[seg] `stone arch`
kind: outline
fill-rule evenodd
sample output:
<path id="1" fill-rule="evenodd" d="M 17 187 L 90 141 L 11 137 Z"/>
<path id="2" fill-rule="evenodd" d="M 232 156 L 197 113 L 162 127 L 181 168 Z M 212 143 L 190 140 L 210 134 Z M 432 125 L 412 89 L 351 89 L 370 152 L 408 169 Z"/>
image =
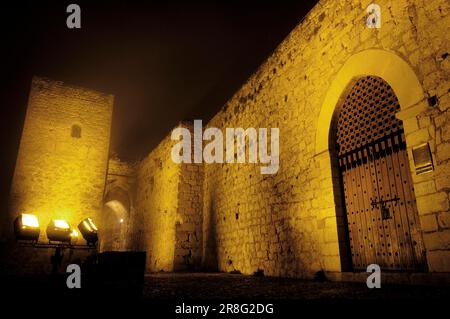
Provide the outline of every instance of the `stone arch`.
<path id="1" fill-rule="evenodd" d="M 339 101 L 351 84 L 356 79 L 361 76 L 367 75 L 378 76 L 387 82 L 393 89 L 399 101 L 402 111 L 410 108 L 425 99 L 425 95 L 423 91 L 422 87 L 413 70 L 408 63 L 392 52 L 378 49 L 370 49 L 355 54 L 347 60 L 338 72 L 327 91 L 324 101 L 321 107 L 316 133 L 315 154 L 317 155 L 329 150 L 330 146 L 329 139 L 332 120 L 336 113 L 335 110 Z"/>
<path id="2" fill-rule="evenodd" d="M 126 250 L 128 245 L 128 240 L 127 236 L 130 216 L 131 202 L 128 192 L 121 187 L 115 187 L 109 190 L 104 199 L 104 202 L 101 219 L 100 240 L 100 251 L 117 251 Z"/>
<path id="3" fill-rule="evenodd" d="M 378 49 L 369 49 L 352 55 L 339 70 L 328 89 L 321 107 L 317 125 L 315 141 L 315 159 L 319 163 L 322 180 L 329 181 L 333 187 L 335 210 L 337 225 L 337 237 L 340 260 L 340 271 L 346 271 L 351 269 L 351 262 L 345 222 L 345 212 L 343 205 L 339 174 L 336 157 L 334 159 L 334 131 L 339 110 L 342 100 L 360 77 L 365 76 L 377 76 L 387 82 L 392 88 L 398 99 L 402 113 L 407 112 L 409 117 L 416 116 L 423 110 L 422 103 L 426 98 L 421 85 L 413 70 L 408 63 L 392 52 Z M 408 134 L 407 127 L 404 134 Z M 400 117 L 398 112 L 396 117 Z"/>

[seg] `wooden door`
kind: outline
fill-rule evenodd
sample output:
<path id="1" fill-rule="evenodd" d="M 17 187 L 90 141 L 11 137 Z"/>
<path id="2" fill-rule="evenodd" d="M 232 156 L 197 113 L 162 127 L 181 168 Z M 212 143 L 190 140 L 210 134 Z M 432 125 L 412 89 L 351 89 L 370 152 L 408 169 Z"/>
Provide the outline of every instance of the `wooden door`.
<path id="1" fill-rule="evenodd" d="M 384 270 L 420 271 L 425 270 L 426 264 L 423 244 L 410 170 L 402 122 L 395 117 L 395 113 L 400 109 L 399 103 L 391 87 L 381 78 L 370 76 L 359 79 L 344 100 L 340 111 L 336 129 L 336 147 L 344 196 L 353 269 L 358 270 L 365 270 L 369 264 L 376 263 Z"/>

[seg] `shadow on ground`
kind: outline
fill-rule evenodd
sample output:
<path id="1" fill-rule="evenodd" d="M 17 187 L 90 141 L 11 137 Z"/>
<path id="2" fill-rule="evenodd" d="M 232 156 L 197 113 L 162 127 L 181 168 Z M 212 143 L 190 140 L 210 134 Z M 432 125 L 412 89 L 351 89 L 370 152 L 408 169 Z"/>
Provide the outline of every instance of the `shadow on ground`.
<path id="1" fill-rule="evenodd" d="M 450 287 L 411 286 L 403 285 L 384 285 L 379 289 L 368 289 L 365 283 L 332 282 L 328 281 L 316 282 L 290 278 L 285 278 L 254 276 L 246 276 L 234 274 L 216 273 L 159 273 L 146 275 L 143 293 L 143 299 L 191 299 L 196 300 L 227 299 L 286 300 L 387 300 L 403 299 L 428 300 L 445 299 L 450 300 Z"/>
<path id="2" fill-rule="evenodd" d="M 368 289 L 365 283 L 357 283 L 322 281 L 318 282 L 289 278 L 283 278 L 220 273 L 158 273 L 146 275 L 143 281 L 130 280 L 118 275 L 104 276 L 94 275 L 82 277 L 81 289 L 68 289 L 66 285 L 66 275 L 1 277 L 2 287 L 11 298 L 43 299 L 81 299 L 130 300 L 150 302 L 155 301 L 177 302 L 186 300 L 209 301 L 228 301 L 232 300 L 241 302 L 268 301 L 286 302 L 299 301 L 329 301 L 333 302 L 348 301 L 361 301 L 376 302 L 380 301 L 439 300 L 450 300 L 450 287 L 417 286 L 403 285 L 384 285 L 379 289 Z"/>

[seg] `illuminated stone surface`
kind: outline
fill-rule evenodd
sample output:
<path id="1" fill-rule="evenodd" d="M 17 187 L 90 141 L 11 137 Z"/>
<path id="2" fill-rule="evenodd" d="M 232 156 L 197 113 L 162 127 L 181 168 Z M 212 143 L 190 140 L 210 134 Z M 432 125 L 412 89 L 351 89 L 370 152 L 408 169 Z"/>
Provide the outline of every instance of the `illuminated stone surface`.
<path id="1" fill-rule="evenodd" d="M 257 165 L 247 164 L 175 165 L 170 158 L 171 140 L 168 136 L 146 157 L 138 163 L 126 163 L 111 159 L 103 202 L 118 201 L 126 209 L 105 211 L 106 216 L 125 216 L 120 227 L 105 218 L 103 249 L 129 250 L 147 250 L 147 271 L 173 270 L 198 267 L 229 272 L 236 270 L 248 275 L 262 269 L 266 275 L 311 278 L 320 270 L 339 272 L 348 268 L 345 244 L 345 230 L 335 166 L 330 157 L 330 129 L 338 101 L 352 80 L 364 75 L 377 75 L 390 84 L 398 98 L 401 110 L 397 115 L 404 123 L 406 139 L 424 240 L 429 272 L 450 272 L 449 222 L 449 161 L 450 152 L 448 26 L 450 22 L 448 1 L 377 0 L 382 9 L 382 29 L 368 29 L 365 24 L 365 9 L 371 1 L 344 1 L 323 0 L 319 2 L 257 71 L 213 118 L 207 126 L 223 130 L 227 127 L 280 127 L 280 168 L 276 175 L 262 176 Z M 39 210 L 44 225 L 57 211 L 72 224 L 90 215 L 98 216 L 104 188 L 112 97 L 75 90 L 38 79 L 32 88 L 28 113 L 13 185 L 11 214 Z M 410 148 L 429 142 L 435 170 L 424 175 L 415 175 Z M 81 126 L 81 138 L 77 138 L 78 129 L 70 130 L 73 124 Z M 431 107 L 428 98 L 437 96 L 437 104 Z M 113 171 L 127 170 L 125 174 L 117 174 Z M 96 103 L 102 107 L 92 107 Z"/>

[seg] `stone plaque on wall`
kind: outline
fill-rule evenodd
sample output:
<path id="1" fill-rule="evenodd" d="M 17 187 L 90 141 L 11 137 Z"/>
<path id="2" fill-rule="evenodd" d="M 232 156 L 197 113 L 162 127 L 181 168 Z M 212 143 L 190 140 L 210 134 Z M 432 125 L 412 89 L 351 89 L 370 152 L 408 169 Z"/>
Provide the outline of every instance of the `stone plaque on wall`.
<path id="1" fill-rule="evenodd" d="M 414 146 L 412 150 L 414 162 L 416 173 L 418 175 L 428 172 L 433 171 L 433 166 L 432 157 L 429 145 L 428 143 L 425 143 L 415 147 Z"/>

